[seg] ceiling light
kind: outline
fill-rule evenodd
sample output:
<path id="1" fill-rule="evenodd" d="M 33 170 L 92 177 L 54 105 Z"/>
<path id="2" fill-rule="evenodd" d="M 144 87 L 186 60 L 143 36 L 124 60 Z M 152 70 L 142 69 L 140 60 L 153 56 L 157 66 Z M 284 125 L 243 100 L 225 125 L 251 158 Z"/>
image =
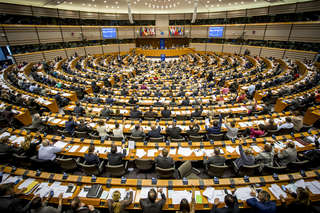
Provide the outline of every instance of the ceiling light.
<path id="1" fill-rule="evenodd" d="M 234 4 L 237 5 L 239 3 L 235 2 Z"/>
<path id="2" fill-rule="evenodd" d="M 244 4 L 243 0 L 242 2 L 241 0 L 241 4 Z"/>
<path id="3" fill-rule="evenodd" d="M 96 7 L 96 5 L 93 6 Z"/>
<path id="4" fill-rule="evenodd" d="M 119 9 L 119 6 L 116 7 Z"/>
<path id="5" fill-rule="evenodd" d="M 210 1 L 207 1 L 207 3 L 210 3 Z"/>
<path id="6" fill-rule="evenodd" d="M 191 1 L 188 1 L 189 4 L 191 4 Z"/>
<path id="7" fill-rule="evenodd" d="M 95 2 L 95 0 L 92 0 L 92 2 Z"/>
<path id="8" fill-rule="evenodd" d="M 82 6 L 85 6 L 85 3 L 83 3 Z"/>
<path id="9" fill-rule="evenodd" d="M 72 4 L 72 2 L 69 2 L 69 4 Z"/>
<path id="10" fill-rule="evenodd" d="M 219 0 L 220 3 L 222 0 Z"/>
<path id="11" fill-rule="evenodd" d="M 108 2 L 105 0 L 104 3 Z"/>
<path id="12" fill-rule="evenodd" d="M 231 5 L 230 1 L 228 4 L 229 5 Z"/>
<path id="13" fill-rule="evenodd" d="M 89 7 L 91 7 L 91 4 L 88 4 Z"/>
<path id="14" fill-rule="evenodd" d="M 217 3 L 217 7 L 220 7 L 219 3 L 218 5 Z"/>
<path id="15" fill-rule="evenodd" d="M 108 8 L 108 5 L 105 7 Z"/>

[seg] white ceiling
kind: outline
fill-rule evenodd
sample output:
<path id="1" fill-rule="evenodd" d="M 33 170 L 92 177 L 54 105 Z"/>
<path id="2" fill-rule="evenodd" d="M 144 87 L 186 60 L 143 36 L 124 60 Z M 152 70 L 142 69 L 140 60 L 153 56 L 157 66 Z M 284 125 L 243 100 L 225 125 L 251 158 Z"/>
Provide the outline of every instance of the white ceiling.
<path id="1" fill-rule="evenodd" d="M 128 0 L 0 0 L 0 2 L 7 3 L 21 4 L 28 5 L 62 9 L 73 10 L 77 10 L 91 12 L 116 13 L 128 13 Z M 132 14 L 163 14 L 170 13 L 168 14 L 183 13 L 192 13 L 194 6 L 194 0 L 129 0 L 131 3 Z M 213 12 L 244 9 L 249 8 L 265 7 L 267 6 L 309 1 L 310 0 L 199 0 L 198 7 L 198 12 Z"/>

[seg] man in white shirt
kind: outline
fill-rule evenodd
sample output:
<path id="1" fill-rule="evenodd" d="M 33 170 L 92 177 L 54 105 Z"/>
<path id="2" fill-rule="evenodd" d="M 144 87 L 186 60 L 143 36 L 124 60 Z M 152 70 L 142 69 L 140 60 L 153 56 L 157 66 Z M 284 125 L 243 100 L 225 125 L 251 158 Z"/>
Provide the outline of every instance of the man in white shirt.
<path id="1" fill-rule="evenodd" d="M 113 129 L 113 136 L 116 137 L 120 137 L 124 138 L 123 132 L 123 128 L 124 122 L 120 128 L 119 122 L 118 124 L 116 121 L 115 125 L 115 129 Z"/>
<path id="2" fill-rule="evenodd" d="M 278 130 L 285 129 L 292 129 L 294 127 L 294 123 L 293 125 L 292 121 L 290 117 L 286 117 L 285 120 L 286 122 L 280 125 L 278 125 Z"/>
<path id="3" fill-rule="evenodd" d="M 55 147 L 50 144 L 48 140 L 44 140 L 41 145 L 38 152 L 38 159 L 41 160 L 51 160 L 51 161 L 55 160 L 56 156 L 56 153 L 61 152 L 62 150 L 61 148 Z"/>

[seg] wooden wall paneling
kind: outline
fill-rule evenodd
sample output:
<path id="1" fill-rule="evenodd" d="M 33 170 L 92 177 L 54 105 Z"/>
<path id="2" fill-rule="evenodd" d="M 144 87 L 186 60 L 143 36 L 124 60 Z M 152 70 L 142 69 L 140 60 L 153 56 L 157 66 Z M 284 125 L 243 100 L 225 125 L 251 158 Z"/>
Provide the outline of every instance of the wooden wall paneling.
<path id="1" fill-rule="evenodd" d="M 290 41 L 309 42 L 320 42 L 320 23 L 315 23 L 313 24 L 295 24 L 293 25 L 291 34 L 289 39 Z"/>
<path id="2" fill-rule="evenodd" d="M 214 52 L 222 52 L 222 50 L 223 44 L 208 43 L 207 44 L 207 51 Z"/>
<path id="3" fill-rule="evenodd" d="M 231 39 L 238 38 L 242 36 L 244 31 L 244 26 L 246 25 L 241 25 L 235 26 L 237 25 L 232 26 L 228 26 L 228 24 L 225 28 L 224 33 L 224 38 L 227 39 Z"/>
<path id="4" fill-rule="evenodd" d="M 267 25 L 246 25 L 244 31 L 244 39 L 249 40 L 247 39 L 258 40 L 263 40 L 265 30 L 266 26 Z"/>
<path id="5" fill-rule="evenodd" d="M 95 20 L 99 19 L 98 13 L 92 12 L 88 12 L 80 11 L 80 19 L 93 19 Z"/>
<path id="6" fill-rule="evenodd" d="M 98 46 L 87 46 L 85 47 L 87 55 L 88 54 L 92 54 L 90 55 L 98 54 L 102 54 L 102 50 L 100 45 Z"/>
<path id="7" fill-rule="evenodd" d="M 291 26 L 291 24 L 273 24 L 271 25 L 267 25 L 266 33 L 265 36 L 264 40 L 272 40 L 283 41 L 287 41 L 289 37 Z"/>
<path id="8" fill-rule="evenodd" d="M 227 12 L 225 11 L 223 12 L 217 12 L 209 13 L 208 16 L 209 19 L 223 19 L 227 17 Z"/>
<path id="9" fill-rule="evenodd" d="M 63 42 L 63 40 L 61 34 L 60 28 L 59 26 L 55 27 L 50 27 L 38 26 L 37 28 L 39 36 L 40 42 L 41 43 L 48 43 Z"/>
<path id="10" fill-rule="evenodd" d="M 119 27 L 118 30 L 118 36 L 117 34 L 118 39 L 125 39 L 129 38 L 130 39 L 135 38 L 134 27 Z"/>
<path id="11" fill-rule="evenodd" d="M 314 60 L 316 55 L 317 55 L 317 52 L 311 52 L 295 50 L 286 50 L 284 56 L 286 58 L 291 58 L 289 59 L 304 61 L 306 59 L 310 60 Z"/>
<path id="12" fill-rule="evenodd" d="M 76 48 L 66 48 L 66 52 L 68 56 L 69 57 L 74 55 L 75 53 L 76 51 L 79 56 L 84 56 L 85 54 L 85 52 L 84 47 L 78 47 Z"/>
<path id="13" fill-rule="evenodd" d="M 82 39 L 82 33 L 80 27 L 80 26 L 73 27 L 61 26 L 61 29 L 63 33 L 63 37 L 65 42 L 74 41 L 81 41 Z"/>
<path id="14" fill-rule="evenodd" d="M 7 39 L 6 36 L 5 31 L 1 25 L 0 27 L 0 46 L 4 46 L 8 45 Z"/>
<path id="15" fill-rule="evenodd" d="M 79 11 L 67 10 L 63 10 L 59 9 L 58 12 L 60 18 L 76 19 L 79 19 L 80 17 L 80 13 Z"/>
<path id="16" fill-rule="evenodd" d="M 87 40 L 100 40 L 102 39 L 101 32 L 101 28 L 99 27 L 83 26 L 82 27 L 83 38 Z"/>
<path id="17" fill-rule="evenodd" d="M 278 59 L 281 59 L 283 57 L 284 53 L 284 49 L 272 48 L 270 48 L 262 47 L 262 50 L 260 56 L 263 57 L 274 57 Z"/>
<path id="18" fill-rule="evenodd" d="M 112 53 L 119 52 L 119 48 L 118 44 L 111 44 L 107 45 L 103 45 L 103 52 L 106 53 Z"/>
<path id="19" fill-rule="evenodd" d="M 316 11 L 320 11 L 320 2 L 319 0 L 317 1 L 312 1 L 297 3 L 297 7 L 296 11 L 297 13 L 306 12 Z"/>
<path id="20" fill-rule="evenodd" d="M 34 53 L 20 54 L 13 55 L 17 63 L 26 62 L 40 62 L 44 59 L 43 57 L 43 53 L 41 52 L 32 52 Z"/>
<path id="21" fill-rule="evenodd" d="M 191 26 L 191 38 L 207 38 L 208 34 L 208 27 L 203 27 Z"/>
<path id="22" fill-rule="evenodd" d="M 54 58 L 58 57 L 56 56 L 61 56 L 62 58 L 66 58 L 66 56 L 67 58 L 66 53 L 64 49 L 59 49 L 59 50 L 43 51 L 45 57 L 47 61 L 50 60 L 54 60 Z"/>
<path id="23" fill-rule="evenodd" d="M 248 17 L 259 16 L 263 16 L 268 15 L 268 7 L 261 7 L 263 8 L 259 8 L 247 9 L 247 15 Z"/>
<path id="24" fill-rule="evenodd" d="M 21 25 L 19 26 L 4 26 L 5 31 L 10 45 L 15 45 L 34 44 L 39 44 L 39 42 L 36 30 L 34 26 L 25 26 Z"/>
<path id="25" fill-rule="evenodd" d="M 228 44 L 224 44 L 223 48 L 223 52 L 228 53 L 234 54 L 238 54 L 240 53 L 241 45 L 234 45 Z"/>
<path id="26" fill-rule="evenodd" d="M 269 11 L 269 15 L 284 14 L 291 13 L 295 13 L 296 9 L 296 4 L 284 4 L 286 5 L 282 5 L 270 6 Z"/>
<path id="27" fill-rule="evenodd" d="M 37 7 L 32 7 L 33 15 L 33 16 L 42 17 L 59 17 L 58 12 L 58 10 L 56 9 L 51 8 Z"/>
<path id="28" fill-rule="evenodd" d="M 32 16 L 32 13 L 31 6 L 21 5 L 14 4 L 0 3 L 0 13 L 3 14 L 23 15 Z"/>
<path id="29" fill-rule="evenodd" d="M 197 51 L 205 51 L 206 49 L 206 43 L 190 43 L 190 48 L 193 48 Z"/>
<path id="30" fill-rule="evenodd" d="M 242 17 L 246 17 L 246 10 L 236 10 L 234 11 L 227 11 L 227 18 L 233 18 Z"/>
<path id="31" fill-rule="evenodd" d="M 259 56 L 261 48 L 262 47 L 254 46 L 243 45 L 241 49 L 241 52 L 239 53 L 244 54 L 245 50 L 249 50 L 250 51 L 250 55 L 253 56 Z"/>

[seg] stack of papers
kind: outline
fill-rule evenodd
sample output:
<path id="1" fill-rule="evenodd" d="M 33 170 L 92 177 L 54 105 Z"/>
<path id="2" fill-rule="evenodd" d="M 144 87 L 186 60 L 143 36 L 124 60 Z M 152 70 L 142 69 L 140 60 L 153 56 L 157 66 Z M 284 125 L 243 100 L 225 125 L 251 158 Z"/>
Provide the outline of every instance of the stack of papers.
<path id="1" fill-rule="evenodd" d="M 151 187 L 142 187 L 141 190 L 140 195 L 140 199 L 143 199 L 148 197 L 148 193 L 151 189 L 155 189 L 153 190 L 157 191 L 157 188 Z M 162 190 L 166 197 L 167 197 L 167 190 L 166 188 L 162 188 Z M 157 198 L 161 199 L 161 193 L 157 193 Z M 158 190 L 160 189 L 159 187 Z"/>
<path id="2" fill-rule="evenodd" d="M 169 190 L 168 193 L 168 198 L 171 198 L 172 200 L 172 204 L 180 204 L 181 200 L 183 199 L 187 199 L 188 202 L 191 203 L 192 197 L 192 191 L 186 191 L 188 190 L 180 191 Z"/>
<path id="3" fill-rule="evenodd" d="M 19 180 L 22 180 L 22 176 L 10 176 L 12 177 L 8 177 L 4 182 L 3 180 L 3 184 L 10 183 L 14 183 Z"/>
<path id="4" fill-rule="evenodd" d="M 187 148 L 179 147 L 178 152 L 179 155 L 186 156 L 190 156 L 192 154 L 192 150 L 188 147 Z"/>
<path id="5" fill-rule="evenodd" d="M 203 156 L 204 154 L 203 150 L 199 149 L 197 149 L 193 150 L 193 151 L 197 157 Z"/>
<path id="6" fill-rule="evenodd" d="M 271 184 L 271 188 L 270 186 L 269 189 L 272 193 L 277 199 L 280 199 L 280 195 L 282 195 L 285 199 L 287 196 L 287 194 L 276 184 Z"/>
<path id="7" fill-rule="evenodd" d="M 41 198 L 46 197 L 48 196 L 51 190 L 49 186 L 49 183 L 47 182 L 43 182 L 41 183 L 40 183 L 38 187 L 34 193 L 34 195 L 39 195 Z"/>
<path id="8" fill-rule="evenodd" d="M 214 150 L 212 149 L 204 149 L 203 151 L 205 152 L 206 156 L 211 156 L 213 154 Z"/>
<path id="9" fill-rule="evenodd" d="M 149 149 L 148 152 L 147 156 L 150 157 L 154 157 L 156 152 L 158 152 L 158 150 L 156 149 Z"/>
<path id="10" fill-rule="evenodd" d="M 89 146 L 83 146 L 80 150 L 79 152 L 82 153 L 86 152 L 88 150 Z"/>
<path id="11" fill-rule="evenodd" d="M 177 149 L 175 148 L 170 148 L 169 155 L 176 155 L 176 153 Z"/>
<path id="12" fill-rule="evenodd" d="M 307 188 L 313 193 L 311 194 L 320 194 L 320 185 L 319 181 L 315 181 L 317 180 L 311 182 L 307 182 L 305 183 Z"/>
<path id="13" fill-rule="evenodd" d="M 236 149 L 230 146 L 226 146 L 226 151 L 230 153 L 233 153 Z"/>
<path id="14" fill-rule="evenodd" d="M 62 149 L 68 144 L 68 143 L 60 141 L 59 141 L 55 143 L 54 146 L 55 147 Z"/>
<path id="15" fill-rule="evenodd" d="M 0 183 L 0 184 L 4 183 L 6 179 L 10 176 L 10 174 L 4 173 L 3 173 L 1 182 Z"/>
<path id="16" fill-rule="evenodd" d="M 216 190 L 212 187 L 208 187 L 203 193 L 203 197 L 204 196 L 208 198 L 208 202 L 210 203 L 214 203 L 214 199 L 218 198 L 220 202 L 223 202 L 224 200 L 225 195 L 226 195 L 224 190 Z M 228 190 L 227 192 L 230 194 L 231 194 L 231 191 Z"/>
<path id="17" fill-rule="evenodd" d="M 137 149 L 136 152 L 136 156 L 140 158 L 141 158 L 146 155 L 146 152 L 142 149 Z"/>
<path id="18" fill-rule="evenodd" d="M 68 151 L 71 152 L 75 152 L 80 146 L 79 145 L 75 145 Z"/>
<path id="19" fill-rule="evenodd" d="M 252 191 L 250 187 L 240 187 L 242 188 L 237 188 L 236 193 L 235 191 L 235 196 L 240 200 L 244 201 L 250 198 L 252 198 L 252 196 L 250 194 L 251 190 Z"/>
<path id="20" fill-rule="evenodd" d="M 6 132 L 5 132 L 0 135 L 0 139 L 4 138 L 5 137 L 10 137 L 10 133 Z"/>

